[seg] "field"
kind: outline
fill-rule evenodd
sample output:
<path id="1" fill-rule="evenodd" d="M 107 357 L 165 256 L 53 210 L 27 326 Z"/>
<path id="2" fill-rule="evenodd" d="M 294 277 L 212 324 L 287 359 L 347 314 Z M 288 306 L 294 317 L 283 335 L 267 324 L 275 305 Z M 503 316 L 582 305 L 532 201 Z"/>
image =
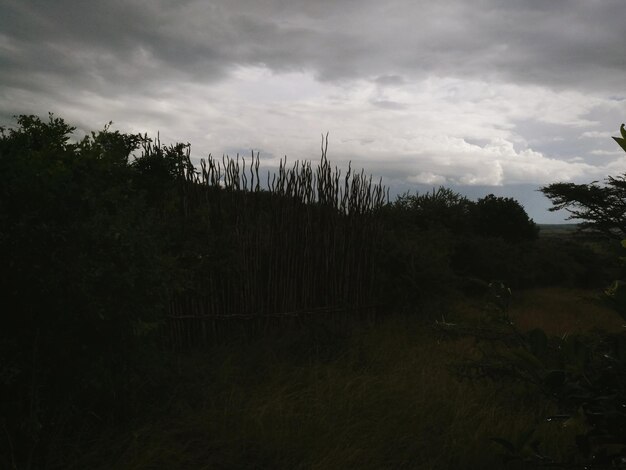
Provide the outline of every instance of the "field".
<path id="1" fill-rule="evenodd" d="M 561 236 L 568 237 L 572 235 L 576 232 L 577 228 L 577 224 L 567 223 L 561 224 L 538 224 L 540 231 L 540 236 Z"/>
<path id="2" fill-rule="evenodd" d="M 276 332 L 270 337 L 241 341 L 175 359 L 160 371 L 161 383 L 145 383 L 144 387 L 156 390 L 153 401 L 136 412 L 132 427 L 112 430 L 94 442 L 82 442 L 79 437 L 63 451 L 64 466 L 71 460 L 71 468 L 269 468 L 363 469 L 396 468 L 442 469 L 459 468 L 507 468 L 501 461 L 501 449 L 489 439 L 499 436 L 513 441 L 538 424 L 536 435 L 543 438 L 542 451 L 558 457 L 571 452 L 577 429 L 544 419 L 557 410 L 540 396 L 531 387 L 505 383 L 459 381 L 448 365 L 473 355 L 476 347 L 473 340 L 441 341 L 429 323 L 405 316 L 395 316 L 370 325 L 361 325 L 340 332 L 317 325 L 304 326 L 299 332 Z M 621 331 L 621 319 L 598 301 L 598 292 L 555 288 L 514 292 L 510 315 L 522 330 L 539 326 L 556 335 L 598 329 Z M 457 321 L 480 314 L 483 304 L 478 300 L 472 303 L 465 301 L 447 309 L 446 321 Z"/>

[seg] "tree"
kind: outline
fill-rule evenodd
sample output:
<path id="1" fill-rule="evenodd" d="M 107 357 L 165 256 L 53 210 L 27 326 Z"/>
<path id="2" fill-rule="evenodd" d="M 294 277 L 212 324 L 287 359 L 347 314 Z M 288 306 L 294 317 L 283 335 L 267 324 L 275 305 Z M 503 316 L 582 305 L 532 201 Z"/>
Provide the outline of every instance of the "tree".
<path id="1" fill-rule="evenodd" d="M 602 234 L 612 239 L 619 240 L 626 238 L 626 173 L 615 177 L 610 176 L 600 185 L 597 180 L 589 184 L 580 184 L 559 182 L 551 184 L 542 188 L 541 192 L 550 199 L 553 205 L 550 211 L 565 210 L 570 214 L 567 220 L 579 220 L 581 229 Z M 612 137 L 626 152 L 626 129 L 623 123 L 620 128 L 621 137 Z"/>
<path id="2" fill-rule="evenodd" d="M 436 191 L 433 187 L 432 192 L 412 195 L 408 194 L 400 195 L 392 207 L 398 218 L 421 229 L 443 229 L 455 234 L 465 233 L 471 228 L 470 213 L 474 203 L 463 196 L 445 187 L 439 187 Z"/>
<path id="3" fill-rule="evenodd" d="M 499 197 L 490 194 L 479 200 L 472 208 L 472 218 L 476 228 L 476 232 L 481 236 L 502 238 L 504 241 L 513 242 L 532 240 L 536 238 L 538 233 L 537 227 L 533 220 L 529 218 L 526 212 L 521 204 L 513 198 Z"/>

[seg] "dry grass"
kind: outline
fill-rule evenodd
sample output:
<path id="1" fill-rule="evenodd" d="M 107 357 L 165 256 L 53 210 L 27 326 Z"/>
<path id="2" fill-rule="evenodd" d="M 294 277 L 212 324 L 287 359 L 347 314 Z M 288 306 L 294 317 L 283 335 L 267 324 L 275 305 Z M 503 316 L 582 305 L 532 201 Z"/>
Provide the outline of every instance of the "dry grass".
<path id="1" fill-rule="evenodd" d="M 447 365 L 472 353 L 472 341 L 438 342 L 428 327 L 415 318 L 391 317 L 374 327 L 360 327 L 347 337 L 309 342 L 305 336 L 267 338 L 243 345 L 221 347 L 208 354 L 190 356 L 178 364 L 177 377 L 181 386 L 165 392 L 167 398 L 156 404 L 153 414 L 131 428 L 111 433 L 74 460 L 74 468 L 119 468 L 136 469 L 159 468 L 279 468 L 337 469 L 356 468 L 459 469 L 504 468 L 492 436 L 514 440 L 526 430 L 540 425 L 536 434 L 544 438 L 544 450 L 557 458 L 572 451 L 574 429 L 566 429 L 557 423 L 547 423 L 543 418 L 556 410 L 532 389 L 513 384 L 458 382 Z M 599 327 L 609 330 L 622 325 L 609 311 L 597 305 L 589 292 L 558 289 L 545 289 L 518 293 L 511 312 L 523 328 L 541 327 L 555 333 Z M 457 316 L 473 311 L 467 304 L 456 312 Z"/>
<path id="2" fill-rule="evenodd" d="M 623 331 L 624 320 L 603 302 L 601 291 L 595 291 L 576 289 L 554 288 L 543 288 L 523 291 L 516 295 L 510 313 L 511 317 L 522 330 L 527 330 L 538 327 L 543 329 L 549 334 L 561 336 L 566 333 L 581 333 L 596 330 L 604 330 L 608 332 L 616 332 Z"/>

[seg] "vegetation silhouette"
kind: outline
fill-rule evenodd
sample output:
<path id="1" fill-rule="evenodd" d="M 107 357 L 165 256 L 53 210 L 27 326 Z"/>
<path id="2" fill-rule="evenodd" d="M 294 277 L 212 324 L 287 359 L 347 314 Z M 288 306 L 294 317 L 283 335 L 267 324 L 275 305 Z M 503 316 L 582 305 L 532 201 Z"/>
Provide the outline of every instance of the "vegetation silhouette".
<path id="1" fill-rule="evenodd" d="M 259 154 L 247 158 L 209 157 L 198 168 L 192 164 L 189 144 L 164 145 L 143 135 L 119 133 L 108 126 L 77 141 L 72 139 L 74 128 L 51 114 L 47 121 L 35 116 L 17 116 L 17 126 L 0 131 L 0 250 L 4 260 L 0 275 L 0 293 L 6 305 L 0 330 L 0 467 L 13 468 L 93 467 L 86 449 L 113 433 L 127 436 L 135 423 L 157 418 L 164 403 L 178 403 L 179 383 L 187 384 L 200 404 L 201 389 L 225 366 L 211 359 L 219 351 L 246 354 L 251 378 L 270 366 L 253 360 L 263 349 L 270 364 L 279 356 L 312 374 L 325 364 L 332 368 L 347 354 L 350 358 L 348 375 L 372 354 L 365 348 L 350 344 L 352 332 L 368 324 L 376 328 L 400 313 L 423 327 L 460 299 L 479 298 L 494 278 L 515 287 L 598 284 L 614 275 L 596 248 L 573 241 L 542 239 L 535 224 L 515 200 L 491 195 L 473 202 L 445 187 L 422 194 L 406 194 L 391 202 L 384 186 L 350 167 L 345 174 L 327 160 L 327 137 L 322 143 L 320 163 L 281 161 L 276 173 L 261 174 Z M 211 365 L 204 382 L 180 365 L 196 356 Z M 107 458 L 124 460 L 125 443 Z M 225 390 L 216 387 L 212 398 L 221 404 Z M 290 468 L 298 462 L 290 459 L 279 461 Z M 250 450 L 248 466 L 258 464 Z"/>
<path id="2" fill-rule="evenodd" d="M 579 226 L 582 230 L 595 232 L 619 241 L 626 238 L 626 206 L 624 202 L 626 198 L 626 174 L 616 176 L 608 176 L 602 185 L 595 181 L 588 184 L 578 184 L 566 182 L 553 183 L 540 189 L 553 203 L 552 211 L 564 209 L 570 213 L 569 219 L 579 221 Z M 620 128 L 621 137 L 612 137 L 626 152 L 626 129 L 623 123 Z"/>

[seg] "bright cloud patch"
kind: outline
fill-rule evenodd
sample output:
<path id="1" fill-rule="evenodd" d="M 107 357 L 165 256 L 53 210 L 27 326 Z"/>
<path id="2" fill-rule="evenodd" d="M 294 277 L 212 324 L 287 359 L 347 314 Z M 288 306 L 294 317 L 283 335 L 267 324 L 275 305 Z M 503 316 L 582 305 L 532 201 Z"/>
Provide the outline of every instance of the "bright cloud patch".
<path id="1" fill-rule="evenodd" d="M 389 179 L 403 178 L 407 183 L 483 185 L 502 185 L 524 183 L 542 184 L 562 180 L 582 180 L 603 175 L 611 161 L 591 160 L 598 156 L 620 158 L 619 149 L 592 149 L 563 158 L 549 154 L 549 146 L 564 139 L 554 135 L 539 136 L 526 133 L 520 123 L 535 122 L 567 135 L 595 139 L 610 135 L 610 131 L 598 130 L 615 124 L 587 118 L 591 111 L 601 112 L 604 106 L 611 107 L 610 101 L 580 93 L 551 91 L 540 87 L 457 79 L 421 79 L 375 77 L 346 83 L 319 82 L 308 72 L 274 73 L 263 67 L 237 67 L 228 79 L 212 83 L 188 82 L 162 86 L 157 89 L 111 96 L 60 88 L 58 98 L 64 101 L 64 117 L 87 128 L 98 128 L 111 118 L 119 129 L 160 135 L 164 143 L 176 140 L 191 142 L 194 157 L 260 151 L 267 164 L 275 164 L 285 154 L 290 160 L 319 158 L 320 134 L 330 133 L 330 157 L 341 165 L 352 159 L 354 164 Z M 5 89 L 4 97 L 26 103 L 26 112 L 37 112 L 37 93 Z M 47 107 L 55 110 L 55 99 L 47 98 Z M 92 107 L 81 107 L 82 102 L 91 102 Z M 100 115 L 100 109 L 107 109 L 106 117 Z"/>
<path id="2" fill-rule="evenodd" d="M 409 183 L 415 183 L 433 185 L 444 185 L 447 181 L 446 177 L 441 175 L 437 175 L 431 172 L 420 172 L 420 173 L 406 177 Z"/>

